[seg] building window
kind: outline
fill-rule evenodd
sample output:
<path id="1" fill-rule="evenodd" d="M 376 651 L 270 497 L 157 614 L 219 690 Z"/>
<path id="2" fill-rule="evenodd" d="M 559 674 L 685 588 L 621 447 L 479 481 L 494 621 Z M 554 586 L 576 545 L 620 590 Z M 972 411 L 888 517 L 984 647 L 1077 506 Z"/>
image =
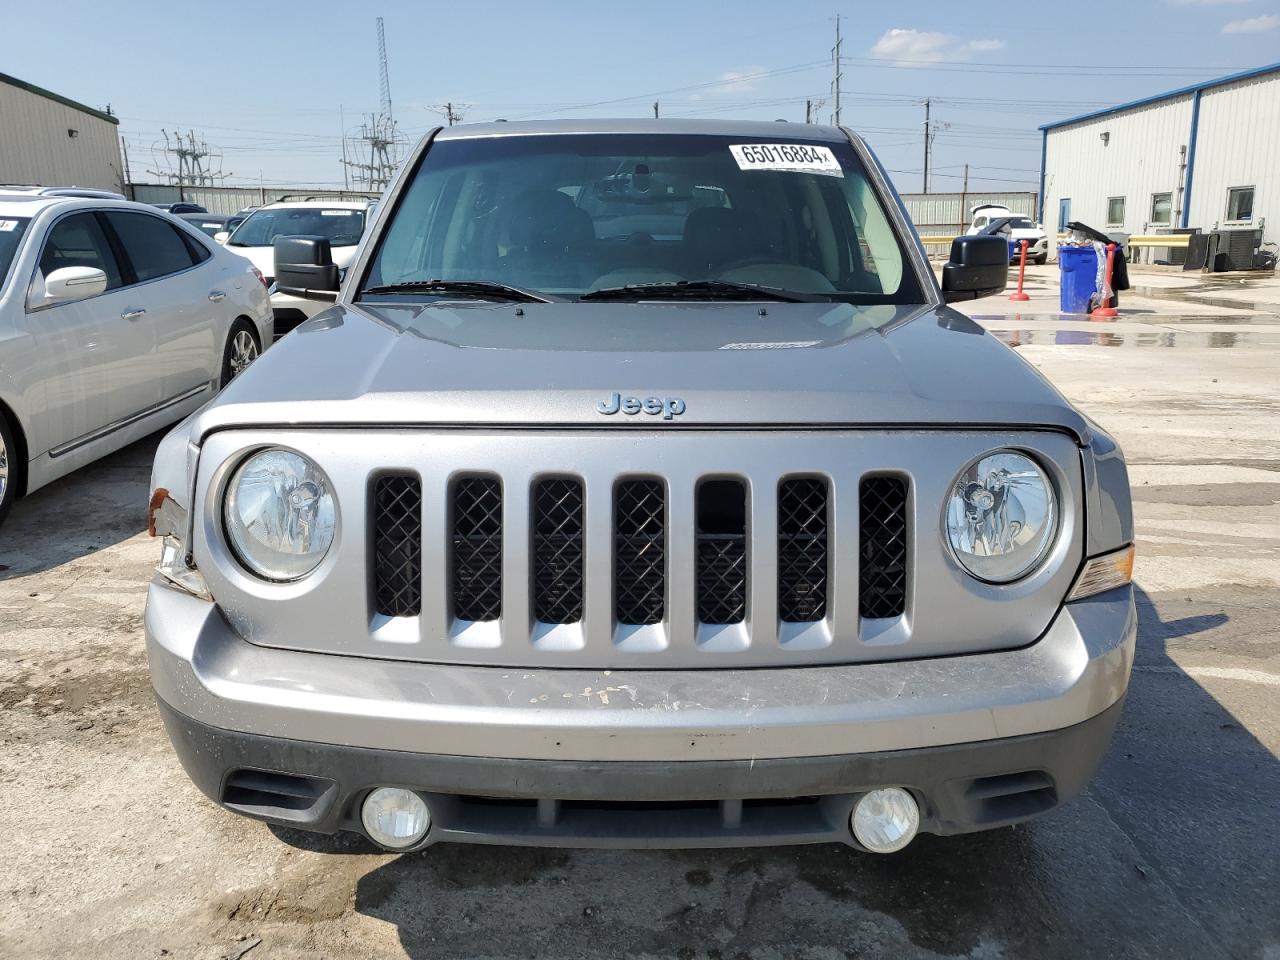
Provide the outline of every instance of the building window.
<path id="1" fill-rule="evenodd" d="M 1167 225 L 1171 224 L 1171 211 L 1172 193 L 1153 193 L 1151 203 L 1150 222 L 1154 224 Z"/>
<path id="2" fill-rule="evenodd" d="M 1254 187 L 1229 188 L 1228 194 L 1227 221 L 1252 221 L 1254 194 Z"/>
<path id="3" fill-rule="evenodd" d="M 1106 224 L 1109 226 L 1118 226 L 1124 224 L 1125 201 L 1125 197 L 1112 197 L 1107 199 L 1107 215 Z"/>

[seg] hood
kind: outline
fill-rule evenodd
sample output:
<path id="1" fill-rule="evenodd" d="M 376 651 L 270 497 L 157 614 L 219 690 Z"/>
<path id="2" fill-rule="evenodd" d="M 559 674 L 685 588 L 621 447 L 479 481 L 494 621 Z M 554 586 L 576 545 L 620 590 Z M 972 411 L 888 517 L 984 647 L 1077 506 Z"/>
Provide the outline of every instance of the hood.
<path id="1" fill-rule="evenodd" d="M 972 320 L 946 307 L 856 306 L 829 303 L 505 304 L 457 303 L 333 307 L 311 319 L 269 351 L 194 418 L 192 437 L 234 426 L 384 424 L 690 429 L 727 426 L 798 427 L 808 426 L 1045 427 L 1064 429 L 1087 442 L 1087 423 L 1037 371 Z M 603 414 L 615 395 L 657 399 L 655 412 Z"/>
<path id="2" fill-rule="evenodd" d="M 223 249 L 248 260 L 266 277 L 275 279 L 274 247 L 232 246 L 224 243 Z M 357 244 L 331 248 L 333 263 L 344 271 L 351 263 L 358 248 Z"/>

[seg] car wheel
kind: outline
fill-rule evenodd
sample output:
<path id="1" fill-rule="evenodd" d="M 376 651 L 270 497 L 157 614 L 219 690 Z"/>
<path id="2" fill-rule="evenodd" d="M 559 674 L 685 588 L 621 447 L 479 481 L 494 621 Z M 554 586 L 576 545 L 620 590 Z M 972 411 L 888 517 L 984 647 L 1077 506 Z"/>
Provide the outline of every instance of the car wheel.
<path id="1" fill-rule="evenodd" d="M 0 412 L 0 523 L 2 523 L 17 496 L 19 464 L 17 458 L 17 448 L 12 431 L 4 415 Z"/>
<path id="2" fill-rule="evenodd" d="M 1048 257 L 1047 253 L 1036 258 L 1035 259 L 1035 263 L 1038 265 L 1043 265 L 1047 263 Z"/>
<path id="3" fill-rule="evenodd" d="M 224 388 L 252 364 L 261 354 L 261 346 L 257 334 L 248 322 L 241 320 L 234 324 L 228 338 L 223 357 L 221 385 Z"/>

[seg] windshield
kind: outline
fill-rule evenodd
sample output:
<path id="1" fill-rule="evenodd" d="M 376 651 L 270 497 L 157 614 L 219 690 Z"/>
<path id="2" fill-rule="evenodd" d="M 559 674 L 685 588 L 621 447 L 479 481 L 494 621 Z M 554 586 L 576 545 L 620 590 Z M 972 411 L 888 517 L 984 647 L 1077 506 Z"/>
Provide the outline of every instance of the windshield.
<path id="1" fill-rule="evenodd" d="M 1010 224 L 1011 229 L 1034 229 L 1036 225 L 1033 221 L 1026 217 L 1014 217 L 1010 219 Z"/>
<path id="2" fill-rule="evenodd" d="M 4 290 L 10 268 L 26 229 L 30 222 L 30 218 L 7 218 L 0 214 L 0 290 Z"/>
<path id="3" fill-rule="evenodd" d="M 756 285 L 857 303 L 918 303 L 923 298 L 901 245 L 850 144 L 800 140 L 769 144 L 751 143 L 749 136 L 585 134 L 581 135 L 530 135 L 441 141 L 429 148 L 383 234 L 361 291 L 429 280 L 486 281 L 557 296 L 574 296 L 635 284 L 662 285 L 711 280 Z M 448 296 L 447 290 L 409 290 L 400 296 Z M 721 291 L 703 283 L 697 296 L 719 300 Z"/>
<path id="4" fill-rule="evenodd" d="M 341 209 L 329 209 L 318 207 L 290 207 L 258 210 L 247 217 L 227 240 L 229 246 L 272 247 L 276 238 L 285 236 L 308 235 L 328 238 L 332 246 L 348 246 L 358 244 L 364 229 L 365 219 L 363 210 Z"/>

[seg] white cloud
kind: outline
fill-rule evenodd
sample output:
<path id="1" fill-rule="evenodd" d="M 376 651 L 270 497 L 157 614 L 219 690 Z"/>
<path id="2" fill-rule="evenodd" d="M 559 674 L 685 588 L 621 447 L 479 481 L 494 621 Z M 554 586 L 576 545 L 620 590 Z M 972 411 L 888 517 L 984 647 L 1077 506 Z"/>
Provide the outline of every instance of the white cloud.
<path id="1" fill-rule="evenodd" d="M 1269 14 L 1230 22 L 1223 26 L 1222 33 L 1226 34 L 1247 33 L 1257 33 L 1269 31 L 1280 27 L 1280 15 Z"/>
<path id="2" fill-rule="evenodd" d="M 997 39 L 979 39 L 967 41 L 949 34 L 905 28 L 895 28 L 889 30 L 879 38 L 870 51 L 872 57 L 908 64 L 912 62 L 938 62 L 950 60 L 964 59 L 973 54 L 990 52 L 1003 49 L 1006 43 Z"/>
<path id="3" fill-rule="evenodd" d="M 718 78 L 719 82 L 716 86 L 715 90 L 730 93 L 741 93 L 754 91 L 758 86 L 756 78 L 760 74 L 766 72 L 766 68 L 761 66 L 752 66 L 739 70 L 727 71 Z"/>

